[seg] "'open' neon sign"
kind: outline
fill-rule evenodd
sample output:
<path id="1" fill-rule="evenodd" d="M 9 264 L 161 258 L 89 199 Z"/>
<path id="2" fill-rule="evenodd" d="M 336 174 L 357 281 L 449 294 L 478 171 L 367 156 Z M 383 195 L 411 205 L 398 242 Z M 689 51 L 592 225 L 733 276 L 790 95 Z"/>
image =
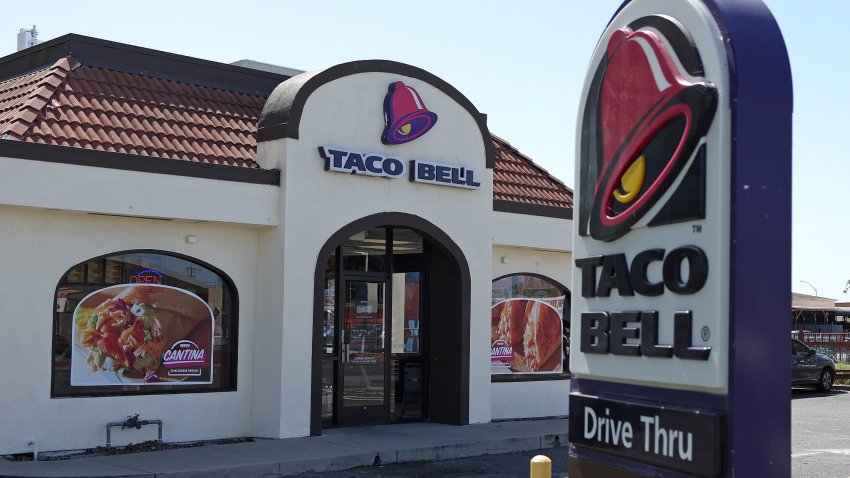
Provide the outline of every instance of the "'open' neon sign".
<path id="1" fill-rule="evenodd" d="M 161 285 L 163 278 L 163 274 L 155 270 L 148 269 L 142 271 L 135 275 L 130 276 L 129 281 L 130 283 L 134 283 L 155 284 Z"/>

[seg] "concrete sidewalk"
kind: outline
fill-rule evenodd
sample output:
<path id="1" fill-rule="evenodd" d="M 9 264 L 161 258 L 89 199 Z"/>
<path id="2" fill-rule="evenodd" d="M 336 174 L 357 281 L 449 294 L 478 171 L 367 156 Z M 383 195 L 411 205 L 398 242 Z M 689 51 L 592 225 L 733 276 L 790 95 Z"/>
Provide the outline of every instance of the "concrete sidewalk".
<path id="1" fill-rule="evenodd" d="M 210 477 L 261 477 L 288 476 L 303 473 L 342 470 L 367 465 L 423 461 L 431 461 L 547 448 L 566 444 L 568 424 L 565 419 L 515 421 L 459 426 L 424 423 L 333 429 L 325 430 L 322 436 L 219 445 L 112 456 L 98 456 L 57 461 L 15 462 L 0 460 L 0 477 Z"/>

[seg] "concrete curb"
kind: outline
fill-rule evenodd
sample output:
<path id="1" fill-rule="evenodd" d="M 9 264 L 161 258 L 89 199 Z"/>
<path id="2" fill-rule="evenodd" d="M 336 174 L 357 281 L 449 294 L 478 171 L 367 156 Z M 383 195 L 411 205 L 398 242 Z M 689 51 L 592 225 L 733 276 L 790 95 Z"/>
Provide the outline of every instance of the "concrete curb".
<path id="1" fill-rule="evenodd" d="M 567 443 L 567 418 L 517 421 L 459 426 L 424 423 L 353 428 L 328 429 L 323 436 L 274 440 L 259 440 L 254 442 L 85 458 L 58 461 L 18 462 L 0 461 L 0 477 L 149 477 L 163 478 L 288 476 L 311 472 L 337 471 L 379 463 L 383 464 L 443 460 L 556 447 Z"/>

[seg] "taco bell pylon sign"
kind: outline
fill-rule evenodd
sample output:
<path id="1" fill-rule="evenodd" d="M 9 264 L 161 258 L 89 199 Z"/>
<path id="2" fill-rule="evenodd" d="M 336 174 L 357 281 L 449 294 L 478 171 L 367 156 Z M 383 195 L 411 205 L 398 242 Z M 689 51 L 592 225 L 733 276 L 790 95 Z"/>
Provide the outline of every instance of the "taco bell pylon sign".
<path id="1" fill-rule="evenodd" d="M 788 58 L 779 28 L 761 0 L 633 0 L 622 4 L 598 42 L 583 87 L 577 139 L 578 216 L 574 226 L 574 286 L 570 368 L 574 376 L 570 398 L 570 476 L 787 476 L 790 472 L 790 386 L 788 370 L 763 364 L 787 362 L 789 332 L 782 321 L 790 309 L 790 201 L 792 88 Z"/>

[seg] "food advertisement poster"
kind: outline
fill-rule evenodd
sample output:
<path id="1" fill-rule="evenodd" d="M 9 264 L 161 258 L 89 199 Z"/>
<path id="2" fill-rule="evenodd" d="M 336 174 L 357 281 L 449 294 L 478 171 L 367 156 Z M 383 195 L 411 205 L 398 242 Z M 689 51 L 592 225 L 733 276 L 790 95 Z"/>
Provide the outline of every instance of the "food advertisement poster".
<path id="1" fill-rule="evenodd" d="M 191 292 L 173 287 L 149 284 L 124 284 L 100 289 L 86 296 L 76 307 L 73 317 L 73 347 L 71 363 L 71 386 L 146 385 L 191 385 L 212 383 L 213 375 L 213 313 L 205 301 Z"/>
<path id="2" fill-rule="evenodd" d="M 561 373 L 563 369 L 562 326 L 562 312 L 564 305 L 564 296 L 556 298 L 546 299 L 517 298 L 497 301 L 492 307 L 491 311 L 491 373 L 498 374 Z"/>

